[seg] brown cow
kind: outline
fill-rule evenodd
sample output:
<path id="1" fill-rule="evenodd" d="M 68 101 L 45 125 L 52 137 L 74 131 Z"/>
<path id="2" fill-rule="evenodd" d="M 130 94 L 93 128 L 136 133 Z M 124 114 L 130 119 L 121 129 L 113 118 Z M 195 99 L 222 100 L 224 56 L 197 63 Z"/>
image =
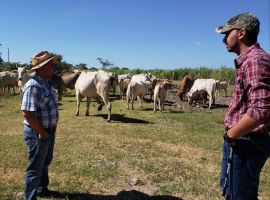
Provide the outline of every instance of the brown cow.
<path id="1" fill-rule="evenodd" d="M 184 100 L 184 98 L 191 88 L 192 87 L 195 80 L 190 76 L 186 76 L 182 79 L 181 84 L 181 85 L 178 92 L 177 93 L 177 94 L 182 102 Z"/>

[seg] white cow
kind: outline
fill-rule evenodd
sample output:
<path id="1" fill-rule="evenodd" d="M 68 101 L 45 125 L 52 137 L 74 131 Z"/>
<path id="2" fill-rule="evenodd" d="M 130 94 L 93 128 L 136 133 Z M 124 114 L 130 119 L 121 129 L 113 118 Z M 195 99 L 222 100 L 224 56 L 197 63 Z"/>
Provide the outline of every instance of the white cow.
<path id="1" fill-rule="evenodd" d="M 104 103 L 107 108 L 108 112 L 108 116 L 107 120 L 108 122 L 110 121 L 111 109 L 111 104 L 109 100 L 109 95 L 110 89 L 114 81 L 112 76 L 111 76 L 107 73 L 101 70 L 94 72 L 82 72 L 76 82 L 75 85 L 77 103 L 77 107 L 76 116 L 80 115 L 79 114 L 79 112 L 80 102 L 82 98 L 87 97 L 87 106 L 86 113 L 87 117 L 89 114 L 89 110 L 90 102 L 91 98 L 95 98 L 98 102 L 102 102 L 99 107 L 98 110 L 102 109 Z"/>
<path id="2" fill-rule="evenodd" d="M 26 70 L 26 67 L 18 67 L 18 84 L 20 95 L 21 96 L 22 96 L 23 88 L 27 81 L 33 77 L 35 75 L 35 71 Z"/>
<path id="3" fill-rule="evenodd" d="M 216 80 L 212 79 L 196 79 L 194 82 L 194 83 L 190 90 L 187 94 L 188 100 L 189 103 L 192 95 L 195 91 L 205 90 L 207 93 L 209 97 L 209 107 L 208 107 L 210 110 L 212 103 L 216 102 L 215 101 L 216 85 Z"/>
<path id="4" fill-rule="evenodd" d="M 129 109 L 129 103 L 131 98 L 132 109 L 133 111 L 134 107 L 133 105 L 134 99 L 134 97 L 138 96 L 137 97 L 139 102 L 139 106 L 142 107 L 142 103 L 143 97 L 147 92 L 152 85 L 152 81 L 151 80 L 152 76 L 149 74 L 136 74 L 138 75 L 133 75 L 131 80 L 128 86 L 127 91 L 126 97 L 127 99 L 127 109 Z"/>
<path id="5" fill-rule="evenodd" d="M 167 90 L 173 87 L 173 83 L 167 80 L 162 80 L 164 81 L 159 82 L 155 85 L 154 92 L 154 112 L 156 112 L 156 105 L 158 101 L 159 106 L 159 110 L 162 111 L 164 110 L 164 103 L 166 98 Z"/>

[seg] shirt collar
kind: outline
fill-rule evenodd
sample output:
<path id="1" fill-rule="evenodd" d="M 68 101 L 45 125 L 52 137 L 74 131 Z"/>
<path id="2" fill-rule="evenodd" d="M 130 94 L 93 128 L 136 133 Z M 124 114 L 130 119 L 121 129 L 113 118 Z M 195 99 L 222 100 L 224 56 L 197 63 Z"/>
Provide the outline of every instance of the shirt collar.
<path id="1" fill-rule="evenodd" d="M 51 86 L 52 82 L 51 80 L 47 82 L 49 83 L 47 84 L 46 82 L 43 78 L 36 74 L 35 77 L 36 80 L 44 86 L 49 87 L 47 86 Z"/>
<path id="2" fill-rule="evenodd" d="M 249 53 L 253 51 L 255 49 L 261 48 L 259 47 L 261 46 L 257 43 L 253 45 L 248 48 L 245 52 L 241 54 L 234 60 L 235 66 L 237 68 L 239 68 L 246 59 L 248 57 Z"/>

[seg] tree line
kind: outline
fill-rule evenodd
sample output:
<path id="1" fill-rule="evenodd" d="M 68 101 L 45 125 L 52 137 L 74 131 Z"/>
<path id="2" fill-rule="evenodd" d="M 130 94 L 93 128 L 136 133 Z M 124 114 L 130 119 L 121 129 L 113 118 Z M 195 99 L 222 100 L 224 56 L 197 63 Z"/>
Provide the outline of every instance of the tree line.
<path id="1" fill-rule="evenodd" d="M 138 68 L 134 69 L 114 67 L 89 67 L 85 64 L 81 63 L 77 65 L 73 65 L 64 61 L 62 62 L 56 63 L 58 70 L 63 71 L 68 71 L 76 69 L 82 70 L 95 71 L 100 69 L 117 74 L 129 74 L 127 73 L 135 74 L 139 74 L 148 72 L 161 79 L 178 80 L 182 80 L 184 76 L 190 76 L 194 78 L 213 78 L 217 80 L 224 81 L 229 81 L 229 83 L 233 83 L 235 76 L 235 69 L 230 67 L 222 66 L 218 68 L 206 68 L 208 67 L 190 68 L 186 67 L 182 68 L 180 67 L 176 69 L 153 69 L 147 70 Z M 31 65 L 26 63 L 24 64 L 14 62 L 16 63 L 4 63 L 0 64 L 0 71 L 6 71 L 17 70 L 18 67 L 25 67 L 30 70 Z"/>

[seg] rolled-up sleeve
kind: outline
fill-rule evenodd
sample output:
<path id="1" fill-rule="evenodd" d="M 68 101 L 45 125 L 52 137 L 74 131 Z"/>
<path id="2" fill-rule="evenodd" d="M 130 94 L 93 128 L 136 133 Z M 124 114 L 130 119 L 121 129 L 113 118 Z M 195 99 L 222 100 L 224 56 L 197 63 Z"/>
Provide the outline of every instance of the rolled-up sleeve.
<path id="1" fill-rule="evenodd" d="M 270 118 L 270 70 L 269 63 L 270 62 L 265 59 L 259 59 L 255 58 L 250 60 L 251 61 L 247 63 L 247 71 L 248 69 L 247 77 L 246 81 L 247 79 L 248 90 L 249 100 L 248 105 L 251 105 L 250 106 L 247 111 L 247 115 L 252 118 L 256 120 L 260 120 L 264 121 Z"/>

